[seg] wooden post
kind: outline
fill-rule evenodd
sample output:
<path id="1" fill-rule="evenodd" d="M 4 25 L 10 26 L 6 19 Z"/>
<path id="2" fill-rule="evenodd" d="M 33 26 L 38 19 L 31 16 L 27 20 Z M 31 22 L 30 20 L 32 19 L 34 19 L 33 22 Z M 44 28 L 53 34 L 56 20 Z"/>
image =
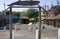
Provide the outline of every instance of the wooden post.
<path id="1" fill-rule="evenodd" d="M 12 31 L 12 39 L 14 39 L 14 28 Z"/>
<path id="2" fill-rule="evenodd" d="M 39 18 L 39 22 L 38 33 L 38 39 L 41 39 L 41 8 L 38 4 L 39 8 L 39 14 L 38 12 Z"/>
<path id="3" fill-rule="evenodd" d="M 38 29 L 36 29 L 36 39 L 38 39 L 38 33 L 39 35 L 38 30 Z"/>
<path id="4" fill-rule="evenodd" d="M 10 20 L 9 18 L 10 24 L 10 39 L 12 39 L 12 5 L 10 8 Z"/>
<path id="5" fill-rule="evenodd" d="M 58 29 L 58 38 L 56 39 L 60 39 L 60 29 Z"/>

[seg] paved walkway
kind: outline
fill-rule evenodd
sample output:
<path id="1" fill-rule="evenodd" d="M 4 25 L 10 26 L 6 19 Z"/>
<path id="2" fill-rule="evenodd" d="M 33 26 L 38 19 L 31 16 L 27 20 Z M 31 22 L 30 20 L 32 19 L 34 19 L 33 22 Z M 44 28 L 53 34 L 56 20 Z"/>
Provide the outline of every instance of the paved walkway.
<path id="1" fill-rule="evenodd" d="M 57 39 L 58 37 L 58 29 L 55 27 L 45 25 L 46 29 L 42 29 L 42 39 Z"/>
<path id="2" fill-rule="evenodd" d="M 30 32 L 28 29 L 28 25 L 24 24 L 20 25 L 17 25 L 19 29 L 20 27 L 20 30 L 18 30 L 15 32 L 13 33 L 15 33 L 14 36 L 15 39 L 35 39 L 35 30 L 37 29 L 32 29 Z M 49 26 L 43 25 L 47 28 L 45 29 L 41 29 L 41 39 L 57 39 L 58 33 L 58 29 L 51 26 Z M 9 39 L 9 35 L 10 37 L 9 33 L 10 34 L 9 32 L 11 31 L 7 30 L 0 30 L 0 39 Z M 33 26 L 35 28 L 36 25 L 34 24 L 32 25 L 30 26 Z"/>

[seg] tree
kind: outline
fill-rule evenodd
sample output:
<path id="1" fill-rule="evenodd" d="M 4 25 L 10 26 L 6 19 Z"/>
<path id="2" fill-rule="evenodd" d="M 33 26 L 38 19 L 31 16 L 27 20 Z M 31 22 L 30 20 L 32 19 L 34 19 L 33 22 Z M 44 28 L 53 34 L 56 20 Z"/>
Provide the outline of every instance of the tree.
<path id="1" fill-rule="evenodd" d="M 24 16 L 26 16 L 26 12 L 24 11 L 22 12 L 21 13 L 21 17 Z"/>
<path id="2" fill-rule="evenodd" d="M 11 11 L 6 11 L 6 15 L 9 15 L 9 12 Z"/>
<path id="3" fill-rule="evenodd" d="M 37 17 L 38 15 L 38 10 L 36 9 L 28 9 L 26 13 L 26 16 L 30 18 Z"/>
<path id="4" fill-rule="evenodd" d="M 20 12 L 14 12 L 16 11 L 12 12 L 12 15 L 20 17 L 18 16 L 20 16 Z"/>
<path id="5" fill-rule="evenodd" d="M 20 12 L 15 12 L 14 15 L 19 17 L 20 16 Z"/>
<path id="6" fill-rule="evenodd" d="M 60 6 L 54 6 L 50 8 L 53 10 L 55 10 L 60 11 Z"/>
<path id="7" fill-rule="evenodd" d="M 28 9 L 26 13 L 26 16 L 30 18 L 34 18 L 35 24 L 36 22 L 36 17 L 38 17 L 38 10 L 36 9 Z"/>
<path id="8" fill-rule="evenodd" d="M 1 16 L 1 11 L 0 14 Z"/>
<path id="9" fill-rule="evenodd" d="M 60 6 L 55 6 L 51 7 L 51 10 L 53 10 L 55 14 L 56 15 L 60 14 Z"/>
<path id="10" fill-rule="evenodd" d="M 16 12 L 14 11 L 13 10 L 12 15 L 16 16 L 20 16 L 20 12 Z M 9 15 L 9 12 L 11 11 L 6 11 L 6 15 Z"/>

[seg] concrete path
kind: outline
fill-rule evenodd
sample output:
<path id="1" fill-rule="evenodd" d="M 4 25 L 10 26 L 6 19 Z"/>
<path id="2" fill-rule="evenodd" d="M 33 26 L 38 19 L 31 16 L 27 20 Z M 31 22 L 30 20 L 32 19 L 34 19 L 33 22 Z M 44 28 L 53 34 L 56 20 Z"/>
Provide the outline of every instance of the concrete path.
<path id="1" fill-rule="evenodd" d="M 28 25 L 24 24 L 20 25 L 17 25 L 17 28 L 19 28 L 19 30 L 17 30 L 13 33 L 15 33 L 14 36 L 15 39 L 35 39 L 36 38 L 35 35 L 35 30 L 37 29 L 32 29 L 30 32 L 28 29 Z M 58 33 L 58 29 L 53 27 L 44 25 L 46 28 L 47 29 L 41 29 L 41 39 L 57 39 Z M 10 31 L 8 30 L 0 30 L 0 39 L 9 39 L 10 35 Z M 35 28 L 37 26 L 34 24 L 31 26 Z"/>

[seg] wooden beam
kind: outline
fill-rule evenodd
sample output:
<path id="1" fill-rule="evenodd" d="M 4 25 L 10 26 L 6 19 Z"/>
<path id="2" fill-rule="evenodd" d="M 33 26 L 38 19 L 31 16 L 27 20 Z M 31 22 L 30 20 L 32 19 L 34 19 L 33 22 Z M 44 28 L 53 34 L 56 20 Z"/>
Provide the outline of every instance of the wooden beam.
<path id="1" fill-rule="evenodd" d="M 37 6 L 13 6 L 13 8 L 40 8 Z"/>
<path id="2" fill-rule="evenodd" d="M 12 39 L 12 7 L 10 7 L 10 14 L 9 12 L 10 16 L 10 20 L 9 18 L 10 22 L 10 39 Z"/>
<path id="3" fill-rule="evenodd" d="M 38 12 L 39 20 L 39 26 L 38 28 L 39 32 L 38 30 L 39 35 L 38 33 L 38 39 L 41 39 L 41 6 L 39 5 L 38 4 L 39 8 L 39 14 Z"/>
<path id="4" fill-rule="evenodd" d="M 2 11 L 3 12 L 7 11 L 10 7 L 8 7 L 8 8 Z"/>

